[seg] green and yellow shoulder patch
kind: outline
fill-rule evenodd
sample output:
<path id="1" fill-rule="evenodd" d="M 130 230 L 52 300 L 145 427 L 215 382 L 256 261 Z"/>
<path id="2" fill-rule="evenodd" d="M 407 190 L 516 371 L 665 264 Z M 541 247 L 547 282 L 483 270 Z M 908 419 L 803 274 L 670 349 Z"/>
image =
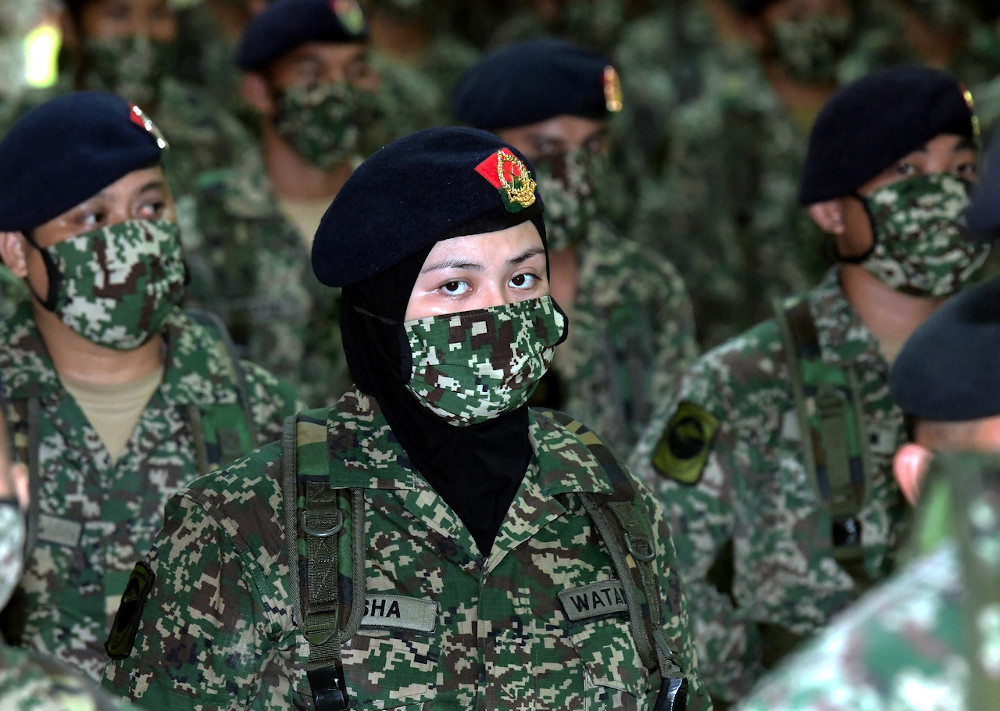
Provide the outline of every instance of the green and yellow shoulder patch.
<path id="1" fill-rule="evenodd" d="M 688 401 L 682 401 L 669 421 L 653 452 L 652 463 L 655 469 L 663 475 L 684 484 L 693 485 L 699 481 L 720 423 L 716 417 L 696 404 Z"/>
<path id="2" fill-rule="evenodd" d="M 106 652 L 111 659 L 118 660 L 127 658 L 131 652 L 140 622 L 143 608 L 155 578 L 154 572 L 143 562 L 138 562 L 132 572 L 125 589 L 108 638 L 105 644 Z"/>

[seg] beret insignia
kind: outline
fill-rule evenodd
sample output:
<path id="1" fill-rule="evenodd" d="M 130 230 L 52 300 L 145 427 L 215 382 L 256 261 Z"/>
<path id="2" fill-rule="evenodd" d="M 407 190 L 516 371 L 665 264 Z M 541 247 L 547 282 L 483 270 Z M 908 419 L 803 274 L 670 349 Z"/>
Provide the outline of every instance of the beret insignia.
<path id="1" fill-rule="evenodd" d="M 677 408 L 655 448 L 652 459 L 653 466 L 660 473 L 683 484 L 694 485 L 699 481 L 720 423 L 718 419 L 696 404 L 683 400 Z"/>
<path id="2" fill-rule="evenodd" d="M 971 91 L 963 85 L 961 86 L 963 98 L 972 116 L 973 137 L 977 142 L 980 137 L 980 127 L 979 118 L 975 111 L 973 96 Z"/>
<path id="3" fill-rule="evenodd" d="M 155 578 L 154 572 L 143 562 L 138 562 L 134 568 L 129 578 L 105 646 L 106 652 L 111 659 L 119 660 L 127 658 L 132 650 L 140 622 L 143 608 Z"/>
<path id="4" fill-rule="evenodd" d="M 148 116 L 144 113 L 140 107 L 133 104 L 130 107 L 130 117 L 131 121 L 153 135 L 156 139 L 157 144 L 161 150 L 168 148 L 168 143 L 159 129 Z"/>
<path id="5" fill-rule="evenodd" d="M 623 107 L 622 91 L 620 81 L 618 74 L 613 66 L 607 65 L 603 71 L 602 80 L 606 108 L 608 112 L 613 113 L 620 112 Z"/>
<path id="6" fill-rule="evenodd" d="M 365 21 L 362 9 L 356 0 L 331 0 L 331 9 L 339 21 L 347 31 L 353 34 L 361 34 L 365 26 Z"/>
<path id="7" fill-rule="evenodd" d="M 475 170 L 498 189 L 508 211 L 512 213 L 516 213 L 534 204 L 536 183 L 532 178 L 526 166 L 512 153 L 506 148 L 501 148 L 478 165 Z"/>

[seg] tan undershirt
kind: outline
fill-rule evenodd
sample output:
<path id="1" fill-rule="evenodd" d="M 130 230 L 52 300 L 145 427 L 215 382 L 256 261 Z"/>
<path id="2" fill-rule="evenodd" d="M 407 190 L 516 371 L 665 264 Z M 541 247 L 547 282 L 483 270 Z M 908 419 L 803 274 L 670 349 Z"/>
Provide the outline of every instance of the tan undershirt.
<path id="1" fill-rule="evenodd" d="M 327 198 L 316 201 L 297 201 L 278 197 L 278 204 L 281 211 L 290 222 L 294 225 L 307 249 L 311 250 L 313 239 L 322 217 L 332 200 Z"/>
<path id="2" fill-rule="evenodd" d="M 77 403 L 100 437 L 111 456 L 112 461 L 116 462 L 123 453 L 141 415 L 153 394 L 162 382 L 164 371 L 162 366 L 148 375 L 125 383 L 109 386 L 97 386 L 67 378 L 60 378 L 63 385 Z"/>

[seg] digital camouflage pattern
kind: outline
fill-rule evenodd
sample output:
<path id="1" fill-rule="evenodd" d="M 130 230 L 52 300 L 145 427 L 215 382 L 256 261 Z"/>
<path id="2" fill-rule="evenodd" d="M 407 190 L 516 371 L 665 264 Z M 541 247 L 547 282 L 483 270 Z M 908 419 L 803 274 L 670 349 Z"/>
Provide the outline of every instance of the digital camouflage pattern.
<path id="1" fill-rule="evenodd" d="M 821 13 L 811 14 L 807 13 L 793 19 L 780 21 L 773 27 L 771 39 L 776 60 L 785 68 L 794 80 L 816 84 L 836 81 L 839 64 L 850 44 L 852 36 L 852 18 L 848 15 L 830 15 Z"/>
<path id="2" fill-rule="evenodd" d="M 22 649 L 10 647 L 0 643 L 0 707 L 22 711 L 124 711 L 136 708 L 129 702 L 115 698 L 97 688 L 94 681 L 84 676 L 58 660 Z"/>
<path id="3" fill-rule="evenodd" d="M 567 329 L 566 318 L 548 295 L 540 298 L 451 314 L 432 316 L 404 322 L 404 327 L 411 353 L 411 377 L 405 386 L 419 402 L 450 424 L 461 426 L 481 423 L 522 406 L 552 361 L 555 346 L 562 341 Z"/>
<path id="4" fill-rule="evenodd" d="M 922 554 L 832 622 L 828 629 L 768 676 L 739 708 L 745 711 L 764 711 L 822 709 L 826 711 L 919 711 L 956 711 L 993 708 L 1000 688 L 1000 594 L 996 585 L 1000 577 L 1000 484 L 996 460 L 970 454 L 937 455 L 931 473 L 943 487 L 954 488 L 951 483 L 964 480 L 966 493 L 952 503 L 951 530 L 934 550 Z M 921 509 L 927 504 L 926 494 L 921 499 Z"/>
<path id="5" fill-rule="evenodd" d="M 585 237 L 591 222 L 597 219 L 600 211 L 596 198 L 594 186 L 603 184 L 602 177 L 607 174 L 606 160 L 588 148 L 578 148 L 565 153 L 539 158 L 534 161 L 538 188 L 545 201 L 546 240 L 549 251 L 559 251 L 579 242 Z"/>
<path id="6" fill-rule="evenodd" d="M 161 79 L 173 71 L 177 58 L 177 48 L 174 42 L 166 42 L 141 35 L 129 35 L 117 37 L 86 38 L 84 45 L 84 52 L 87 58 L 80 81 L 83 86 L 105 89 L 119 95 L 131 103 L 144 107 L 158 106 L 161 97 L 157 95 L 161 85 Z"/>
<path id="7" fill-rule="evenodd" d="M 776 630 L 799 636 L 815 631 L 860 594 L 853 579 L 834 559 L 831 516 L 806 470 L 787 357 L 775 320 L 768 321 L 707 353 L 688 372 L 674 400 L 658 411 L 630 459 L 633 470 L 655 490 L 666 509 L 686 587 L 699 604 L 692 614 L 704 679 L 713 696 L 731 701 L 746 693 L 762 671 L 763 659 L 781 651 L 766 642 Z M 844 298 L 834 269 L 806 298 L 815 323 L 822 362 L 849 372 L 856 385 L 862 426 L 868 437 L 872 476 L 865 484 L 863 503 L 857 515 L 861 528 L 862 568 L 872 582 L 887 576 L 905 524 L 905 505 L 891 473 L 891 459 L 898 443 L 905 441 L 904 418 L 889 396 L 888 367 L 875 339 Z M 669 432 L 664 444 L 674 445 L 680 462 L 703 460 L 693 473 L 682 467 L 673 479 L 654 471 L 652 459 L 679 402 L 708 415 L 700 420 L 706 435 L 701 440 L 682 430 L 672 443 Z M 681 418 L 676 426 L 693 427 L 692 418 Z"/>
<path id="8" fill-rule="evenodd" d="M 697 356 L 694 318 L 684 279 L 671 263 L 617 234 L 607 222 L 591 221 L 586 238 L 577 246 L 579 263 L 578 283 L 574 303 L 566 310 L 571 324 L 566 343 L 557 349 L 552 367 L 562 384 L 563 398 L 557 406 L 597 431 L 605 443 L 623 456 L 630 451 L 658 406 L 677 387 L 680 374 Z"/>
<path id="9" fill-rule="evenodd" d="M 258 444 L 280 438 L 282 419 L 300 405 L 291 389 L 251 363 L 243 363 L 253 420 L 258 428 L 258 442 L 242 441 L 238 432 L 244 411 L 237 399 L 237 376 L 218 336 L 177 311 L 164 323 L 165 360 L 164 379 L 143 412 L 123 455 L 114 463 L 90 422 L 61 384 L 32 317 L 31 303 L 24 301 L 12 317 L 0 325 L 0 371 L 7 400 L 4 404 L 15 451 L 27 452 L 31 403 L 37 403 L 39 474 L 31 493 L 39 508 L 38 541 L 22 577 L 23 600 L 18 606 L 26 615 L 22 634 L 8 626 L 8 639 L 20 636 L 25 647 L 57 656 L 96 679 L 107 661 L 103 645 L 123 587 L 135 562 L 145 554 L 162 522 L 162 508 L 167 497 L 197 476 L 230 460 L 221 458 L 223 448 L 245 452 Z M 195 422 L 200 422 L 201 445 L 195 438 Z"/>
<path id="10" fill-rule="evenodd" d="M 882 187 L 864 197 L 876 237 L 873 251 L 861 264 L 882 282 L 904 293 L 921 296 L 945 296 L 953 294 L 970 281 L 983 264 L 990 252 L 990 243 L 970 238 L 959 225 L 959 218 L 969 203 L 970 183 L 949 173 L 936 173 L 911 178 Z"/>
<path id="11" fill-rule="evenodd" d="M 184 291 L 185 271 L 178 224 L 171 221 L 127 220 L 71 237 L 44 249 L 60 274 L 53 311 L 65 325 L 91 342 L 120 350 L 128 350 L 138 347 L 160 328 L 165 318 L 181 303 Z"/>
<path id="12" fill-rule="evenodd" d="M 28 293 L 21 279 L 17 278 L 7 267 L 0 262 L 0 321 L 10 316 L 16 308 L 18 302 L 23 299 L 28 297 Z"/>
<path id="13" fill-rule="evenodd" d="M 807 143 L 807 122 L 790 114 L 772 89 L 757 58 L 745 48 L 730 46 L 726 51 L 704 52 L 699 65 L 692 69 L 700 78 L 684 80 L 693 87 L 665 120 L 666 157 L 662 174 L 638 182 L 631 196 L 627 235 L 667 256 L 683 274 L 691 294 L 701 344 L 706 347 L 720 343 L 769 317 L 771 299 L 805 290 L 821 276 L 828 263 L 822 253 L 822 233 L 797 202 L 798 185 Z"/>
<path id="14" fill-rule="evenodd" d="M 210 310 L 222 317 L 241 355 L 295 386 L 300 397 L 310 406 L 333 404 L 351 383 L 341 344 L 339 322 L 339 289 L 322 286 L 312 271 L 309 249 L 293 223 L 281 211 L 259 154 L 250 151 L 238 165 L 204 175 L 191 199 L 177 205 L 191 281 L 187 289 L 187 304 Z"/>
<path id="15" fill-rule="evenodd" d="M 329 170 L 347 161 L 361 157 L 362 138 L 380 119 L 380 109 L 375 92 L 355 86 L 347 82 L 328 82 L 315 87 L 293 86 L 283 91 L 278 100 L 278 113 L 274 120 L 274 128 L 294 149 L 306 161 L 324 170 Z"/>
<path id="16" fill-rule="evenodd" d="M 330 412 L 318 456 L 329 463 L 331 480 L 338 486 L 362 488 L 365 501 L 365 602 L 370 621 L 342 646 L 342 658 L 348 692 L 357 708 L 430 707 L 437 709 L 621 709 L 650 708 L 659 684 L 642 666 L 624 612 L 586 617 L 571 624 L 557 594 L 595 583 L 608 587 L 616 576 L 611 560 L 579 499 L 578 492 L 610 493 L 612 487 L 602 467 L 580 440 L 550 418 L 530 414 L 529 434 L 535 454 L 489 556 L 482 556 L 466 526 L 412 467 L 373 400 L 353 389 Z M 146 707 L 184 706 L 259 709 L 311 708 L 311 698 L 304 667 L 310 649 L 292 620 L 292 598 L 299 590 L 290 590 L 280 491 L 281 444 L 275 443 L 200 481 L 168 503 L 165 526 L 146 561 L 156 575 L 130 657 L 108 665 L 104 685 Z M 659 560 L 665 637 L 692 686 L 689 709 L 705 708 L 694 651 L 686 635 L 687 611 L 680 582 L 674 572 L 671 540 L 654 499 L 644 490 Z M 392 604 L 375 605 L 381 599 L 431 609 L 431 632 L 416 632 L 395 620 Z M 349 552 L 339 555 L 341 589 L 356 595 Z"/>

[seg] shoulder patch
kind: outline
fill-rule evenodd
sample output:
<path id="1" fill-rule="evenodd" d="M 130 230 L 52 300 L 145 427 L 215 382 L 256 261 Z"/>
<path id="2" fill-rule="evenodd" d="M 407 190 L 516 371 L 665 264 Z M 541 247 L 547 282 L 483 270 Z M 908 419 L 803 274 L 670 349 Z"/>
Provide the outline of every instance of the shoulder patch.
<path id="1" fill-rule="evenodd" d="M 669 422 L 653 452 L 652 463 L 655 469 L 663 475 L 684 484 L 693 485 L 699 481 L 720 423 L 716 417 L 699 406 L 689 401 L 681 401 Z"/>
<path id="2" fill-rule="evenodd" d="M 133 570 L 129 578 L 107 640 L 105 644 L 106 652 L 112 660 L 126 659 L 131 653 L 141 618 L 143 608 L 155 578 L 155 573 L 143 562 L 138 562 Z"/>

